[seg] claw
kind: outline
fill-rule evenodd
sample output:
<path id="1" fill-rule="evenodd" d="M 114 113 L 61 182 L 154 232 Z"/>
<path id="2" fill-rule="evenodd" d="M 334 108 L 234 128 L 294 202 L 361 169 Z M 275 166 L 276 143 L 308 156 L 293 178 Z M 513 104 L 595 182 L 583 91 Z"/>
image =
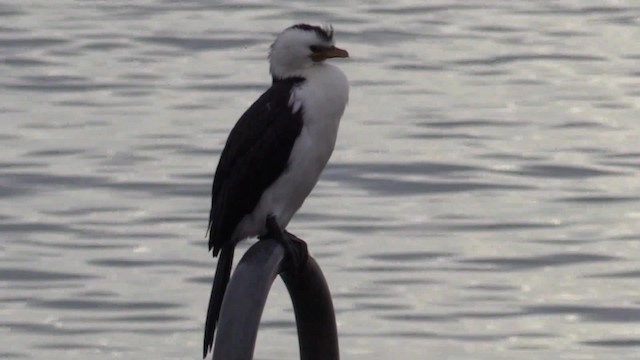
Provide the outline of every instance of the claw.
<path id="1" fill-rule="evenodd" d="M 269 215 L 266 220 L 267 236 L 273 237 L 275 239 L 280 241 L 284 239 L 285 235 L 283 231 L 277 223 L 275 216 L 271 215 Z"/>
<path id="2" fill-rule="evenodd" d="M 304 271 L 309 257 L 307 245 L 305 241 L 292 234 L 285 230 L 281 229 L 273 215 L 269 215 L 266 220 L 267 234 L 260 237 L 261 239 L 272 238 L 280 243 L 283 247 L 285 249 L 286 257 L 285 271 L 290 271 L 295 275 L 299 274 Z"/>

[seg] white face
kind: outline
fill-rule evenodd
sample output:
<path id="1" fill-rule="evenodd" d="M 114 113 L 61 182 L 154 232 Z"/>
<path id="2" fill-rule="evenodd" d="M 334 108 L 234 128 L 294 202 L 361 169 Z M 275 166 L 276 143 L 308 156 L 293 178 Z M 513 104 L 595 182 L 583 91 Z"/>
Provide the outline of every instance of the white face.
<path id="1" fill-rule="evenodd" d="M 269 56 L 270 64 L 270 71 L 273 76 L 282 78 L 294 75 L 298 72 L 313 65 L 317 60 L 312 59 L 313 51 L 319 48 L 326 49 L 334 46 L 333 41 L 327 41 L 314 32 L 296 28 L 289 28 L 284 31 L 277 37 L 276 41 L 272 44 Z"/>

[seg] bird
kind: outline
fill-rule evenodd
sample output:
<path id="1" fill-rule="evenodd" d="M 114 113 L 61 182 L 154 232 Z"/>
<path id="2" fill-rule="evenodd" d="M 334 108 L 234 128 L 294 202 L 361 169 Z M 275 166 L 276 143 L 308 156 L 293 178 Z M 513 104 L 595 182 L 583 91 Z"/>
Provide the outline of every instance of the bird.
<path id="1" fill-rule="evenodd" d="M 331 58 L 349 58 L 349 52 L 335 46 L 333 27 L 300 23 L 284 29 L 271 45 L 268 58 L 271 85 L 241 116 L 229 134 L 213 178 L 211 207 L 208 227 L 209 249 L 218 259 L 205 324 L 203 358 L 211 349 L 224 295 L 231 273 L 235 246 L 241 240 L 253 237 L 274 238 L 282 243 L 293 267 L 303 266 L 307 256 L 306 243 L 285 229 L 315 186 L 335 147 L 339 125 L 349 99 L 349 83 L 345 74 L 337 67 L 325 61 Z"/>

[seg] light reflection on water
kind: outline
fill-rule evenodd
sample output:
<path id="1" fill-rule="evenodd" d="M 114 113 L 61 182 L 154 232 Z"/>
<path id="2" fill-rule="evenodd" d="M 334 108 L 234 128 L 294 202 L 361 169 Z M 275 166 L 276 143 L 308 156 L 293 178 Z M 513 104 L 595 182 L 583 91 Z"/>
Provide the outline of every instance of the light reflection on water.
<path id="1" fill-rule="evenodd" d="M 58 0 L 28 6 L 17 0 L 0 3 L 0 112 L 3 153 L 0 159 L 0 254 L 0 325 L 3 358 L 136 358 L 150 355 L 165 358 L 199 357 L 205 308 L 214 267 L 204 241 L 211 177 L 227 132 L 241 113 L 269 84 L 265 54 L 274 34 L 294 22 L 334 23 L 337 39 L 354 57 L 339 64 L 349 77 L 353 88 L 335 154 L 318 187 L 289 228 L 307 241 L 329 280 L 335 301 L 344 359 L 444 359 L 633 358 L 639 344 L 640 299 L 637 292 L 640 184 L 639 111 L 640 8 L 631 1 L 486 2 L 470 4 L 448 0 L 426 5 L 418 2 L 389 5 L 385 3 L 225 3 L 158 1 L 81 3 Z M 292 312 L 279 283 L 269 301 L 257 349 L 257 359 L 294 358 L 297 354 Z"/>

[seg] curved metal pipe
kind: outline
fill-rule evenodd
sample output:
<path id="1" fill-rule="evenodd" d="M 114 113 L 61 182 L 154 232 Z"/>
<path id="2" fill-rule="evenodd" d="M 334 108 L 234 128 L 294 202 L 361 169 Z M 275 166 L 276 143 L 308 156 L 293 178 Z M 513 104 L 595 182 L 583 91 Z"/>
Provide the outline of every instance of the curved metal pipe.
<path id="1" fill-rule="evenodd" d="M 228 285 L 222 307 L 213 352 L 213 360 L 251 360 L 253 356 L 259 323 L 269 291 L 277 275 L 282 272 L 285 253 L 281 245 L 274 240 L 260 240 L 248 250 L 238 264 Z M 281 274 L 293 303 L 297 327 L 301 360 L 339 360 L 339 350 L 334 310 L 329 290 L 325 279 L 316 261 L 310 255 L 307 265 L 302 273 L 297 274 L 285 273 Z"/>

